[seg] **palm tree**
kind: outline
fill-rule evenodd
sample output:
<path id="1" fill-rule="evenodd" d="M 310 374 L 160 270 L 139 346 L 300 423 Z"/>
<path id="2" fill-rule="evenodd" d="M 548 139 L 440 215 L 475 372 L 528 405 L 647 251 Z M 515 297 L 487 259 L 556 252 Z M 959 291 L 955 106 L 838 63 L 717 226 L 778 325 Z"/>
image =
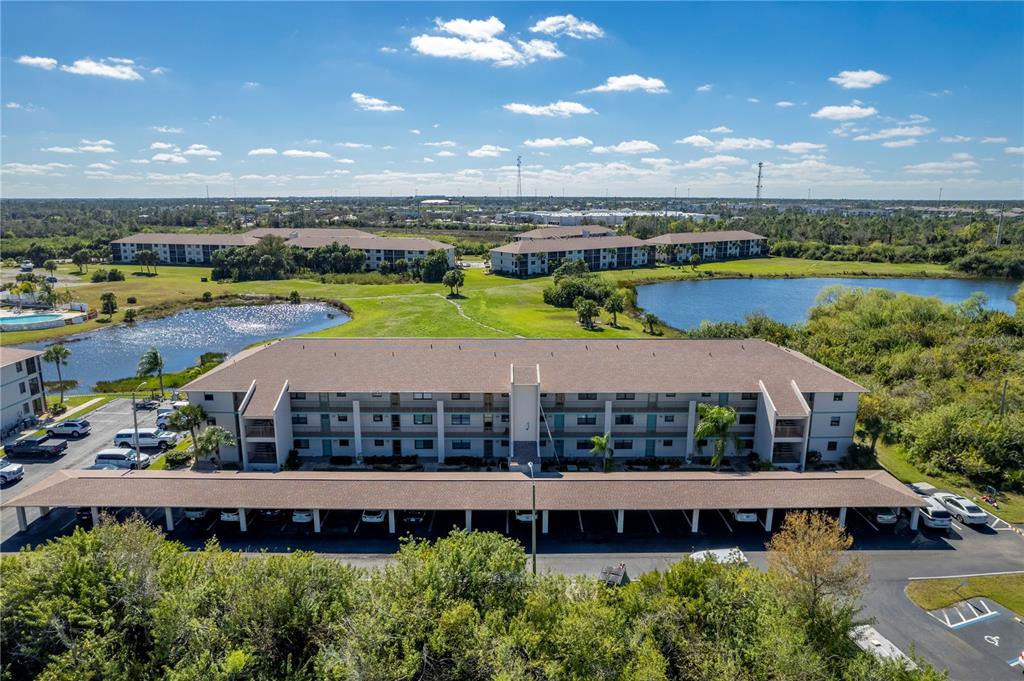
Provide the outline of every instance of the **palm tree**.
<path id="1" fill-rule="evenodd" d="M 593 319 L 599 315 L 599 307 L 595 301 L 581 297 L 577 297 L 573 305 L 579 320 L 583 327 L 591 330 L 594 326 Z"/>
<path id="2" fill-rule="evenodd" d="M 717 468 L 724 458 L 729 442 L 733 443 L 734 447 L 738 447 L 738 437 L 730 430 L 738 418 L 735 409 L 727 405 L 713 405 L 701 403 L 697 407 L 701 419 L 694 432 L 694 438 L 699 441 L 703 440 L 714 439 L 714 452 L 711 464 Z"/>
<path id="3" fill-rule="evenodd" d="M 695 271 L 697 267 L 701 264 L 702 260 L 701 255 L 695 253 L 690 256 L 689 261 L 692 270 Z"/>
<path id="4" fill-rule="evenodd" d="M 162 355 L 153 345 L 140 358 L 137 369 L 137 376 L 143 377 L 158 374 L 161 398 L 163 398 L 164 392 L 163 376 L 164 362 Z"/>
<path id="5" fill-rule="evenodd" d="M 593 455 L 603 457 L 603 470 L 608 473 L 609 465 L 609 458 L 613 453 L 611 437 L 610 433 L 606 434 L 592 436 L 591 441 L 593 446 L 590 452 Z"/>
<path id="6" fill-rule="evenodd" d="M 116 294 L 112 292 L 105 292 L 100 296 L 101 306 L 101 311 L 108 316 L 108 322 L 112 317 L 112 316 L 117 309 L 117 301 Z"/>
<path id="7" fill-rule="evenodd" d="M 626 300 L 625 296 L 621 291 L 617 291 L 608 297 L 603 306 L 606 311 L 612 316 L 612 327 L 618 328 L 617 319 L 617 314 L 625 311 L 626 307 Z"/>
<path id="8" fill-rule="evenodd" d="M 201 406 L 190 404 L 182 407 L 172 412 L 168 420 L 168 429 L 177 432 L 183 432 L 188 431 L 190 434 L 194 450 L 196 446 L 196 429 L 203 425 L 206 420 L 206 413 Z"/>
<path id="9" fill-rule="evenodd" d="M 83 272 L 87 271 L 89 261 L 90 259 L 89 254 L 85 249 L 74 252 L 71 258 L 72 262 L 77 266 L 79 272 Z"/>
<path id="10" fill-rule="evenodd" d="M 223 447 L 232 447 L 236 445 L 236 441 L 233 435 L 228 431 L 218 426 L 210 426 L 198 435 L 194 441 L 193 450 L 197 461 L 200 457 L 207 457 L 216 458 L 218 467 L 220 468 L 219 448 Z"/>
<path id="11" fill-rule="evenodd" d="M 57 371 L 60 394 L 60 402 L 64 403 L 64 386 L 61 368 L 63 366 L 67 366 L 69 357 L 71 356 L 71 351 L 61 344 L 54 344 L 47 348 L 42 355 L 42 360 L 49 363 L 54 363 Z"/>
<path id="12" fill-rule="evenodd" d="M 643 323 L 649 330 L 649 332 L 652 336 L 655 335 L 655 329 L 656 325 L 660 323 L 660 319 L 653 313 L 648 312 L 644 315 L 643 319 Z"/>
<path id="13" fill-rule="evenodd" d="M 463 271 L 459 269 L 452 269 L 445 273 L 442 279 L 442 284 L 450 288 L 452 296 L 458 295 L 459 289 L 464 283 L 465 279 L 465 275 Z"/>

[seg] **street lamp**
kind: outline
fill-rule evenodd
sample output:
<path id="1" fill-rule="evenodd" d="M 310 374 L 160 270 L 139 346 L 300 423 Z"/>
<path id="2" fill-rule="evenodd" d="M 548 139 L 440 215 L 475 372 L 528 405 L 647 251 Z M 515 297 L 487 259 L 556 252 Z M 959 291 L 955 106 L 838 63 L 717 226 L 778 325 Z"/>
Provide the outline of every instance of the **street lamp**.
<path id="1" fill-rule="evenodd" d="M 146 381 L 138 385 L 131 393 L 132 405 L 134 440 L 134 445 L 137 453 L 139 447 L 139 433 L 137 415 L 136 396 L 136 392 L 142 389 L 146 385 Z"/>
<path id="2" fill-rule="evenodd" d="M 537 560 L 536 549 L 537 541 L 536 522 L 537 518 L 536 499 L 536 487 L 534 473 L 534 465 L 532 461 L 528 461 L 528 466 L 530 471 L 531 483 L 531 493 L 532 497 L 531 504 L 531 534 L 532 546 L 531 550 L 532 560 L 532 571 L 535 576 L 537 573 Z"/>

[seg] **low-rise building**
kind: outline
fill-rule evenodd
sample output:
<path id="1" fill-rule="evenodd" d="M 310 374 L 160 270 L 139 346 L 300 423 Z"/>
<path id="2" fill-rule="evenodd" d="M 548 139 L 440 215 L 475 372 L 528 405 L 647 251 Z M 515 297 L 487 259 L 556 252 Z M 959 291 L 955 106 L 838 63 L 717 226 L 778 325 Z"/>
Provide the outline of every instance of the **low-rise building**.
<path id="1" fill-rule="evenodd" d="M 638 217 L 653 216 L 698 222 L 719 219 L 718 215 L 712 214 L 665 210 L 610 210 L 596 209 L 577 211 L 570 210 L 550 211 L 513 211 L 500 217 L 504 222 L 517 224 L 528 223 L 561 226 L 595 225 L 616 226 L 623 225 L 629 218 Z"/>
<path id="2" fill-rule="evenodd" d="M 592 225 L 585 226 L 565 227 L 552 227 L 540 228 L 516 234 L 512 237 L 515 241 L 538 239 L 556 239 L 612 236 L 617 235 L 615 231 L 609 228 Z"/>
<path id="3" fill-rule="evenodd" d="M 222 461 L 237 463 L 243 470 L 280 470 L 293 450 L 301 457 L 415 456 L 425 462 L 444 463 L 447 457 L 472 456 L 483 460 L 591 457 L 593 435 L 609 435 L 614 458 L 710 456 L 713 443 L 697 441 L 698 404 L 731 405 L 738 414 L 728 446 L 728 454 L 757 458 L 782 467 L 803 468 L 811 451 L 828 461 L 837 461 L 853 442 L 858 396 L 866 389 L 798 352 L 760 340 L 418 339 L 354 339 L 296 338 L 245 350 L 183 388 L 192 403 L 204 407 L 210 423 L 226 428 L 238 438 L 238 446 L 221 452 Z"/>
<path id="4" fill-rule="evenodd" d="M 537 238 L 523 239 L 490 250 L 491 271 L 524 276 L 550 274 L 563 262 L 583 260 L 591 271 L 633 268 L 654 265 L 655 247 L 637 238 L 629 236 L 610 235 L 606 236 L 582 236 L 566 238 Z"/>
<path id="5" fill-rule="evenodd" d="M 33 415 L 37 416 L 46 411 L 44 402 L 41 351 L 9 347 L 5 347 L 0 350 L 0 412 L 0 427 L 6 429 Z"/>
<path id="6" fill-rule="evenodd" d="M 688 262 L 695 253 L 704 262 L 753 257 L 768 255 L 767 237 L 741 230 L 727 230 L 729 231 L 683 232 L 668 233 L 646 240 L 646 243 L 657 247 L 657 260 L 673 264 Z"/>

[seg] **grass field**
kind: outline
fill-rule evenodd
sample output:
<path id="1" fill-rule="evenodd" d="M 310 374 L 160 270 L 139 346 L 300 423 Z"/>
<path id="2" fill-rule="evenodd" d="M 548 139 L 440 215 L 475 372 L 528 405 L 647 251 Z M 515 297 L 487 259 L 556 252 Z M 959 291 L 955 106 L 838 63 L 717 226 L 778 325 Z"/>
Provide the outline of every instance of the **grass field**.
<path id="1" fill-rule="evenodd" d="M 909 583 L 906 589 L 907 596 L 920 607 L 927 610 L 942 608 L 966 599 L 980 596 L 989 598 L 1020 615 L 1024 615 L 1024 572 L 1005 575 L 994 575 L 967 578 L 963 586 L 959 578 L 949 579 L 915 580 Z"/>

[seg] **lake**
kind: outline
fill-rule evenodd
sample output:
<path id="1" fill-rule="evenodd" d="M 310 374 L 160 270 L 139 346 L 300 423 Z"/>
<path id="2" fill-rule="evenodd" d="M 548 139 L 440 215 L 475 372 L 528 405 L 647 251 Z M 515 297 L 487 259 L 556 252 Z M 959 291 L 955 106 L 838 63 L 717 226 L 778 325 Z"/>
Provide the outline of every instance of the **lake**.
<path id="1" fill-rule="evenodd" d="M 222 352 L 233 354 L 254 343 L 283 336 L 302 335 L 348 322 L 350 318 L 329 305 L 318 303 L 304 303 L 299 305 L 279 304 L 221 307 L 199 310 L 187 310 L 156 320 L 139 322 L 133 325 L 120 325 L 66 338 L 60 341 L 73 352 L 67 366 L 62 369 L 64 379 L 76 379 L 79 385 L 68 393 L 89 393 L 97 381 L 135 376 L 138 359 L 151 345 L 157 347 L 164 357 L 165 373 L 181 370 L 196 364 L 200 355 L 205 352 Z M 43 363 L 44 376 L 46 381 L 57 380 L 54 364 Z M 51 340 L 19 346 L 41 350 L 55 342 Z"/>
<path id="2" fill-rule="evenodd" d="M 637 303 L 644 311 L 652 312 L 667 324 L 682 330 L 693 328 L 703 321 L 742 321 L 748 313 L 760 311 L 777 320 L 789 324 L 805 321 L 809 310 L 822 289 L 837 285 L 864 288 L 882 288 L 915 295 L 936 297 L 946 303 L 960 303 L 978 290 L 989 298 L 988 308 L 1013 313 L 1016 307 L 1010 298 L 1017 290 L 1019 282 L 998 280 L 892 278 L 744 278 L 740 279 L 714 279 L 668 282 L 637 287 Z"/>

